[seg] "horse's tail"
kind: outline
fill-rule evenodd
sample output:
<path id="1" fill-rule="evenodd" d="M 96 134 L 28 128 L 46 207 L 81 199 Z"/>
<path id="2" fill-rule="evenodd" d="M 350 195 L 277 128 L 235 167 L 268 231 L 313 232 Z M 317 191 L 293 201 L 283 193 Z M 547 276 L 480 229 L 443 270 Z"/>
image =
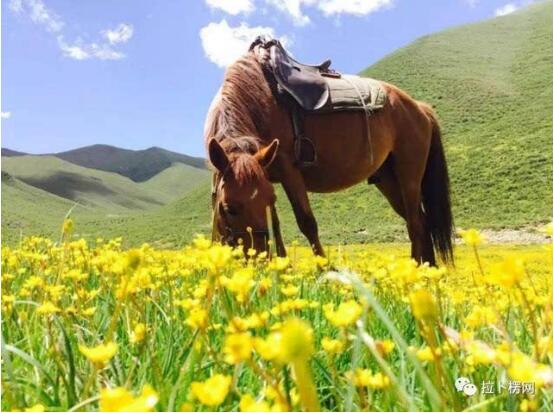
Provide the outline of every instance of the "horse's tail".
<path id="1" fill-rule="evenodd" d="M 449 179 L 446 160 L 441 138 L 441 130 L 436 116 L 433 110 L 428 105 L 422 105 L 422 109 L 426 112 L 432 124 L 432 135 L 430 149 L 422 184 L 422 200 L 426 221 L 427 227 L 430 232 L 434 248 L 444 263 L 454 264 L 452 242 L 454 223 L 451 208 Z"/>

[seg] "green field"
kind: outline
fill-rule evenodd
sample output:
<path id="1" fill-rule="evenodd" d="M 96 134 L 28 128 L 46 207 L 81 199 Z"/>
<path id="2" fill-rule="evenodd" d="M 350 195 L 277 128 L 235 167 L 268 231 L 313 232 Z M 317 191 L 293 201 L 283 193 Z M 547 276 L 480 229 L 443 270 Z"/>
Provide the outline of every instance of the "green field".
<path id="1" fill-rule="evenodd" d="M 457 226 L 494 229 L 532 227 L 552 220 L 552 2 L 540 2 L 507 16 L 448 30 L 421 38 L 362 71 L 366 75 L 396 84 L 418 99 L 432 103 L 440 116 L 452 183 L 454 215 Z M 76 211 L 76 219 L 83 236 L 124 236 L 129 243 L 154 242 L 169 246 L 181 245 L 197 232 L 208 233 L 210 228 L 209 180 L 203 171 L 194 176 L 178 164 L 141 183 L 126 184 L 110 198 L 87 193 L 81 200 L 87 205 L 93 203 L 94 211 Z M 328 244 L 403 240 L 406 236 L 403 223 L 395 214 L 375 187 L 361 184 L 341 193 L 311 196 L 312 206 L 319 224 L 322 241 Z M 19 237 L 20 230 L 29 233 L 41 212 L 41 204 L 21 207 L 27 199 L 12 186 L 2 199 L 4 240 L 10 242 Z M 282 190 L 278 188 L 278 204 L 285 240 L 304 240 L 296 227 L 290 206 Z M 3 170 L 11 172 L 24 157 L 4 158 Z M 25 222 L 24 227 L 13 225 L 10 210 L 22 211 L 18 219 Z M 118 177 L 112 181 L 102 175 L 101 180 L 119 188 L 120 175 L 110 174 Z M 53 199 L 47 201 L 63 210 L 68 205 Z M 194 185 L 182 185 L 182 175 L 188 176 Z M 124 208 L 131 198 L 135 205 L 131 208 Z M 57 233 L 61 218 L 50 232 Z M 134 191 L 137 184 L 141 195 Z"/>

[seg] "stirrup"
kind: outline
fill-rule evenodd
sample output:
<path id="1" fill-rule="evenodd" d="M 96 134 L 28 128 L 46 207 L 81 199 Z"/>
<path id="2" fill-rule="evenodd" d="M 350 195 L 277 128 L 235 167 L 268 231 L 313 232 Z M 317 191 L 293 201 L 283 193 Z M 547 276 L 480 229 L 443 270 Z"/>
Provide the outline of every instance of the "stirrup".
<path id="1" fill-rule="evenodd" d="M 302 167 L 308 167 L 313 165 L 317 160 L 317 156 L 315 146 L 311 140 L 305 136 L 301 136 L 296 138 L 294 145 L 295 158 L 297 163 Z"/>

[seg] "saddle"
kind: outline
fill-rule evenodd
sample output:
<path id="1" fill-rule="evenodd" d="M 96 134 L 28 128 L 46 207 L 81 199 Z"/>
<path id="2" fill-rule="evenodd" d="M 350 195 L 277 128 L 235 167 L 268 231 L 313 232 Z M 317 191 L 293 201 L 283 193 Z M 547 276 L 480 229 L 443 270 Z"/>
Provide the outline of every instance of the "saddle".
<path id="1" fill-rule="evenodd" d="M 311 65 L 298 62 L 288 53 L 277 39 L 260 36 L 251 44 L 249 51 L 254 50 L 263 68 L 269 84 L 276 98 L 290 111 L 294 137 L 294 149 L 297 165 L 304 167 L 312 166 L 318 159 L 314 142 L 304 134 L 304 117 L 306 113 L 319 113 L 339 111 L 362 111 L 366 112 L 365 123 L 366 131 L 369 137 L 369 125 L 368 116 L 374 111 L 383 107 L 386 100 L 386 93 L 379 82 L 375 80 L 342 74 L 330 68 L 331 63 L 329 59 L 318 65 Z"/>
<path id="2" fill-rule="evenodd" d="M 323 63 L 316 65 L 312 65 L 301 63 L 296 60 L 288 53 L 277 39 L 273 39 L 260 36 L 250 45 L 250 50 L 259 45 L 270 53 L 266 60 L 280 88 L 289 93 L 303 109 L 309 111 L 316 111 L 324 106 L 327 102 L 329 98 L 329 86 L 324 76 L 335 77 L 340 77 L 341 75 L 330 68 L 331 60 L 327 59 Z"/>

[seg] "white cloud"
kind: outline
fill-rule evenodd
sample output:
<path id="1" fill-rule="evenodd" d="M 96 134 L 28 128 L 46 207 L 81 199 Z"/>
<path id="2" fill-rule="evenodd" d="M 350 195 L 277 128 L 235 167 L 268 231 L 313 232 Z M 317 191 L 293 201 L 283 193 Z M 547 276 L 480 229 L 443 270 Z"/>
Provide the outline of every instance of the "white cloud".
<path id="1" fill-rule="evenodd" d="M 64 25 L 63 20 L 54 12 L 46 7 L 46 6 L 42 0 L 10 0 L 9 5 L 9 9 L 16 14 L 25 14 L 36 24 L 40 25 L 50 32 L 57 33 L 61 31 Z"/>
<path id="2" fill-rule="evenodd" d="M 512 13 L 516 11 L 519 7 L 517 6 L 513 3 L 508 3 L 503 6 L 496 9 L 494 13 L 495 16 L 504 16 Z"/>
<path id="3" fill-rule="evenodd" d="M 366 15 L 393 4 L 393 0 L 265 0 L 270 4 L 289 15 L 296 25 L 303 26 L 311 22 L 310 17 L 302 10 L 309 7 L 316 8 L 322 12 L 327 16 L 345 14 L 360 16 Z"/>
<path id="4" fill-rule="evenodd" d="M 5 119 L 9 119 L 11 116 L 12 115 L 10 111 L 5 111 L 7 112 L 2 111 L 1 113 L 0 111 L 0 118 Z"/>
<path id="5" fill-rule="evenodd" d="M 392 0 L 323 0 L 318 2 L 317 6 L 325 15 L 346 14 L 361 16 L 366 15 L 388 6 L 392 5 Z"/>
<path id="6" fill-rule="evenodd" d="M 90 59 L 109 60 L 118 60 L 124 58 L 125 54 L 113 48 L 117 45 L 126 43 L 132 38 L 134 30 L 132 25 L 127 23 L 121 23 L 113 29 L 108 29 L 101 31 L 102 41 L 85 43 L 79 36 L 74 42 L 67 42 L 64 38 L 63 29 L 65 24 L 61 17 L 47 7 L 43 0 L 9 0 L 8 7 L 13 13 L 26 16 L 34 23 L 42 27 L 49 32 L 54 33 L 57 38 L 58 45 L 63 56 L 76 60 L 86 60 Z"/>
<path id="7" fill-rule="evenodd" d="M 120 43 L 125 43 L 130 40 L 134 33 L 134 29 L 131 24 L 121 23 L 116 28 L 112 30 L 108 29 L 102 32 L 103 36 L 107 39 L 110 44 L 114 45 Z"/>
<path id="8" fill-rule="evenodd" d="M 74 43 L 66 43 L 62 36 L 58 36 L 58 44 L 64 56 L 76 60 L 86 60 L 94 58 L 101 60 L 118 60 L 124 58 L 124 54 L 112 48 L 109 44 L 105 43 L 100 44 L 94 43 L 84 43 L 79 37 Z"/>
<path id="9" fill-rule="evenodd" d="M 203 48 L 206 55 L 212 62 L 221 67 L 225 67 L 230 65 L 241 56 L 247 52 L 252 41 L 259 35 L 266 35 L 275 37 L 274 29 L 270 27 L 259 26 L 251 27 L 244 23 L 236 27 L 231 27 L 224 18 L 220 23 L 211 22 L 200 30 L 200 36 Z M 281 39 L 285 44 L 287 39 Z"/>
<path id="10" fill-rule="evenodd" d="M 266 0 L 280 10 L 288 14 L 292 18 L 294 23 L 299 26 L 303 26 L 307 24 L 311 21 L 307 15 L 302 12 L 302 5 L 311 5 L 315 3 L 315 0 Z"/>
<path id="11" fill-rule="evenodd" d="M 208 6 L 213 9 L 219 9 L 231 15 L 237 15 L 241 13 L 249 13 L 253 11 L 254 7 L 253 0 L 205 0 Z"/>

